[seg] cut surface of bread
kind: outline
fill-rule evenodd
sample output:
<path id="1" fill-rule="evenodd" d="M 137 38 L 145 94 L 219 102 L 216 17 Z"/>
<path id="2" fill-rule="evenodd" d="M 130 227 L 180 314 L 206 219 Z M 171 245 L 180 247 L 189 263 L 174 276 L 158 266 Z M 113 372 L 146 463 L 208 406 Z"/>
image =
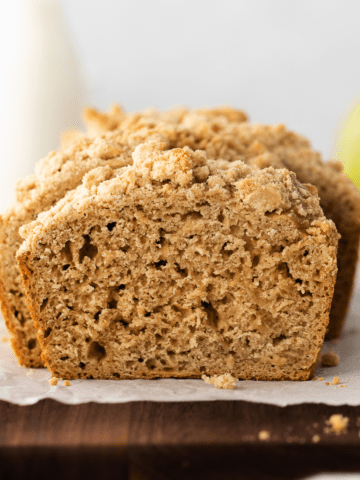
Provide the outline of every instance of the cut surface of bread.
<path id="1" fill-rule="evenodd" d="M 243 112 L 226 107 L 215 109 L 202 109 L 191 111 L 184 108 L 175 109 L 162 113 L 152 110 L 147 113 L 148 118 L 152 117 L 178 125 L 178 131 L 175 146 L 182 147 L 186 145 L 194 149 L 202 149 L 207 152 L 209 158 L 224 159 L 231 161 L 240 159 L 250 165 L 256 165 L 260 168 L 271 166 L 275 168 L 286 168 L 296 173 L 298 180 L 304 183 L 309 183 L 317 187 L 321 205 L 326 217 L 333 220 L 341 236 L 338 249 L 338 272 L 327 335 L 328 340 L 340 336 L 348 310 L 354 286 L 360 239 L 360 193 L 353 184 L 343 173 L 342 163 L 334 161 L 323 162 L 319 153 L 313 150 L 307 139 L 288 130 L 281 124 L 272 126 L 248 123 Z M 110 127 L 115 128 L 129 121 L 133 117 L 125 115 L 116 105 L 108 113 L 102 113 L 93 109 L 85 110 L 84 117 L 89 125 L 89 129 L 98 133 L 105 131 Z"/>
<path id="2" fill-rule="evenodd" d="M 337 269 L 336 258 L 338 235 L 333 222 L 324 218 L 314 187 L 298 183 L 294 174 L 284 169 L 253 169 L 240 161 L 234 162 L 207 160 L 204 152 L 178 148 L 166 150 L 166 143 L 150 142 L 138 146 L 133 155 L 133 165 L 116 170 L 107 166 L 95 169 L 84 177 L 83 184 L 20 231 L 25 240 L 17 255 L 31 313 L 39 333 L 43 360 L 54 376 L 68 379 L 83 378 L 115 379 L 120 378 L 191 377 L 229 373 L 236 378 L 271 380 L 307 380 L 314 370 L 327 327 Z"/>

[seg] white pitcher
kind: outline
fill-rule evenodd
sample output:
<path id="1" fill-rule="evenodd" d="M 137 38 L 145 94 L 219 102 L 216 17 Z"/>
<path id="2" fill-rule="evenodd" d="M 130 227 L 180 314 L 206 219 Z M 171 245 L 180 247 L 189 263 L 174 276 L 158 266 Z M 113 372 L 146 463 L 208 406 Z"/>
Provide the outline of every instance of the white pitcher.
<path id="1" fill-rule="evenodd" d="M 0 205 L 1 212 L 8 206 L 12 198 L 14 185 L 17 180 L 34 171 L 34 164 L 51 150 L 58 149 L 61 133 L 65 130 L 81 127 L 81 109 L 85 104 L 86 94 L 80 66 L 64 16 L 61 0 L 12 0 L 7 7 L 8 14 L 6 18 L 8 33 L 7 37 L 8 45 L 3 43 L 2 49 L 7 48 L 6 54 L 2 55 L 3 63 L 0 85 Z M 6 23 L 3 16 L 2 24 Z M 2 42 L 6 41 L 3 34 Z"/>

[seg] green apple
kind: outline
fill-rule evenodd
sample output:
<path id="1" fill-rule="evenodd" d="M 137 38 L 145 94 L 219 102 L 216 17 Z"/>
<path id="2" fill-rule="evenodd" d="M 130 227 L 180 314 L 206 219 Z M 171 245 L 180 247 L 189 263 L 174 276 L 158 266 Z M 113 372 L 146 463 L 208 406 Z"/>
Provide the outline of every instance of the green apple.
<path id="1" fill-rule="evenodd" d="M 341 128 L 335 145 L 335 158 L 343 163 L 345 174 L 350 178 L 360 192 L 360 101 L 358 101 Z"/>

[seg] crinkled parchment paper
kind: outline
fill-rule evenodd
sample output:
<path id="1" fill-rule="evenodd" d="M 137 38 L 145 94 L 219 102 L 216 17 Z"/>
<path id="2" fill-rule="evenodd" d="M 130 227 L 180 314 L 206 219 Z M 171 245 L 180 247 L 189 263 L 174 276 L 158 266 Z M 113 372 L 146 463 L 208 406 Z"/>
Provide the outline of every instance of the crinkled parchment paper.
<path id="1" fill-rule="evenodd" d="M 242 400 L 284 406 L 303 403 L 324 403 L 330 405 L 360 405 L 360 279 L 358 274 L 357 285 L 342 337 L 336 344 L 324 343 L 323 353 L 333 349 L 340 357 L 340 364 L 336 367 L 317 367 L 316 377 L 324 377 L 324 381 L 290 382 L 237 381 L 234 390 L 220 390 L 200 380 L 188 379 L 126 380 L 75 380 L 66 388 L 60 380 L 57 386 L 50 386 L 48 381 L 52 377 L 46 369 L 29 370 L 19 366 L 8 342 L 0 341 L 0 399 L 22 405 L 29 405 L 46 398 L 51 398 L 67 404 L 78 404 L 88 402 L 111 403 L 120 403 L 134 401 L 201 401 L 224 400 Z M 0 338 L 8 335 L 2 319 L 0 325 Z M 340 385 L 328 385 L 336 375 L 340 380 Z"/>

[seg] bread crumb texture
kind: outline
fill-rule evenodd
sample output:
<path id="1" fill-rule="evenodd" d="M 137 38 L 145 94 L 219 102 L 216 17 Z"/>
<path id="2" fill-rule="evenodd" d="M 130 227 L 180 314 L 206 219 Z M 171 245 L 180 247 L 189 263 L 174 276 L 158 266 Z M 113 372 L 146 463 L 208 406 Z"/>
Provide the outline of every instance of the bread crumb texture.
<path id="1" fill-rule="evenodd" d="M 58 383 L 58 378 L 54 377 L 53 377 L 49 380 L 49 384 L 52 386 L 56 386 Z"/>
<path id="2" fill-rule="evenodd" d="M 33 318 L 38 329 L 43 359 L 55 376 L 63 378 L 115 378 L 195 377 L 231 374 L 235 378 L 272 380 L 281 379 L 306 380 L 313 373 L 327 327 L 336 273 L 337 232 L 333 222 L 325 218 L 312 188 L 300 184 L 294 174 L 284 169 L 266 168 L 262 170 L 250 167 L 240 160 L 232 162 L 207 159 L 205 151 L 194 151 L 189 148 L 169 148 L 166 142 L 151 141 L 135 147 L 132 165 L 120 168 L 100 167 L 86 174 L 82 184 L 50 210 L 39 215 L 37 220 L 20 229 L 25 241 L 18 254 L 19 264 Z"/>
<path id="3" fill-rule="evenodd" d="M 321 361 L 321 365 L 324 366 L 337 366 L 339 363 L 340 359 L 339 355 L 334 352 L 336 351 L 330 350 L 331 351 L 323 355 L 322 356 Z"/>
<path id="4" fill-rule="evenodd" d="M 340 414 L 335 414 L 331 416 L 327 422 L 328 425 L 330 425 L 330 431 L 336 434 L 340 434 L 348 432 L 347 431 L 347 427 L 349 422 L 349 418 L 344 416 Z"/>
<path id="5" fill-rule="evenodd" d="M 202 375 L 202 378 L 206 384 L 213 384 L 216 388 L 223 389 L 234 389 L 235 383 L 238 380 L 235 378 L 230 374 L 226 374 L 222 375 L 216 375 L 212 377 L 209 377 L 205 375 Z"/>
<path id="6" fill-rule="evenodd" d="M 260 431 L 258 435 L 259 440 L 264 441 L 268 441 L 270 438 L 270 432 L 268 431 L 262 430 L 264 431 Z"/>
<path id="7" fill-rule="evenodd" d="M 71 386 L 71 384 L 68 380 L 64 380 L 63 382 L 63 386 L 67 387 L 70 386 Z"/>

